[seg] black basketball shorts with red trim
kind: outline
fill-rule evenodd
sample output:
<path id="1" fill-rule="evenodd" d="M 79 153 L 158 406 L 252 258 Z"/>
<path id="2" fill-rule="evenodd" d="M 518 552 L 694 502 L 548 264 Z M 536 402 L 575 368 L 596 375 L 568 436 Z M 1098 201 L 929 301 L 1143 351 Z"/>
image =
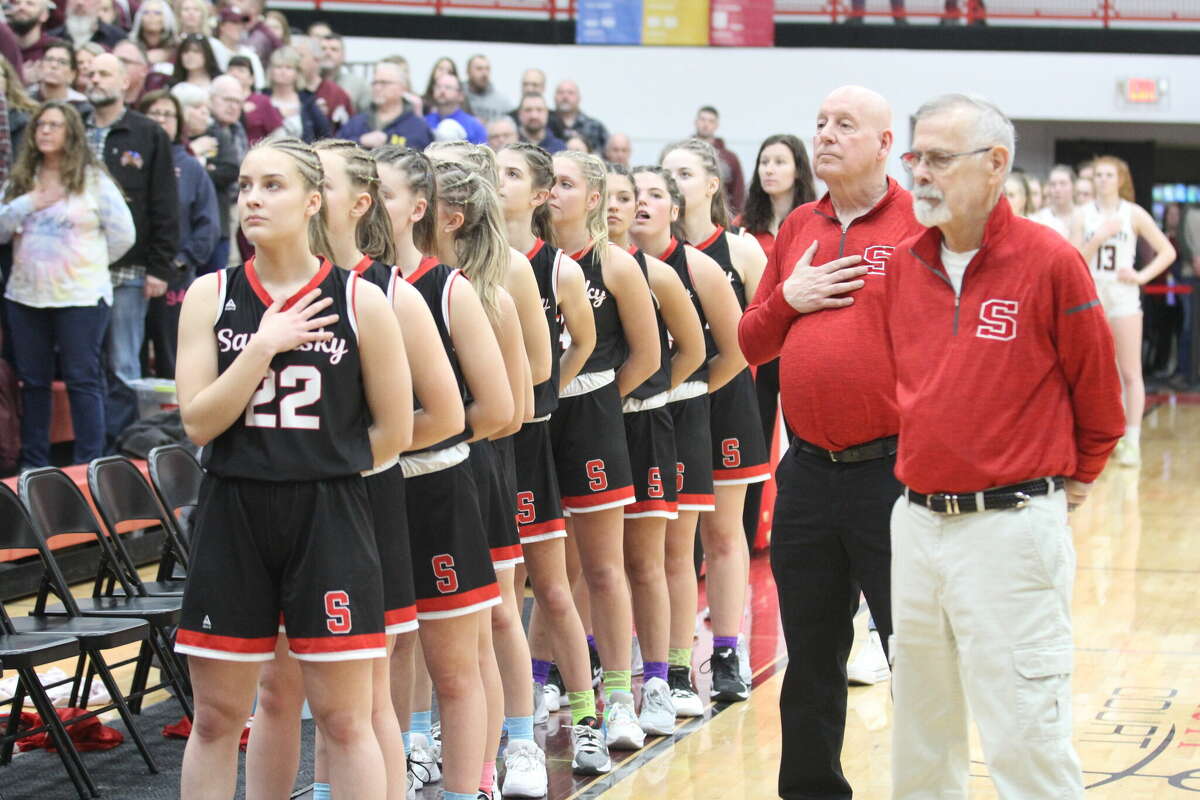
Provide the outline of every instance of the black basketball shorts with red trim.
<path id="1" fill-rule="evenodd" d="M 677 465 L 674 423 L 670 413 L 664 406 L 656 409 L 625 413 L 624 422 L 635 493 L 635 502 L 624 507 L 624 518 L 629 519 L 648 517 L 677 518 Z"/>
<path id="2" fill-rule="evenodd" d="M 469 461 L 479 493 L 480 512 L 487 538 L 494 570 L 511 569 L 524 561 L 515 518 L 514 493 L 504 476 L 504 455 L 501 449 L 505 438 L 499 442 L 482 440 L 471 443 Z"/>
<path id="3" fill-rule="evenodd" d="M 265 661 L 273 658 L 282 613 L 291 654 L 299 660 L 332 661 L 382 657 L 386 656 L 382 577 L 365 480 L 359 476 L 304 482 L 276 482 L 221 478 L 208 473 L 202 482 L 195 520 L 193 546 L 175 650 L 188 655 L 235 661 Z"/>
<path id="4" fill-rule="evenodd" d="M 710 415 L 710 396 L 705 394 L 669 403 L 666 407 L 673 420 L 676 451 L 676 473 L 677 505 L 678 511 L 711 511 L 715 509 L 715 499 L 713 478 Z"/>
<path id="5" fill-rule="evenodd" d="M 406 504 L 406 489 L 403 470 L 396 464 L 384 470 L 367 474 L 365 482 L 372 511 L 377 551 L 379 555 L 383 584 L 386 634 L 399 634 L 416 630 L 418 626 Z"/>
<path id="6" fill-rule="evenodd" d="M 560 398 L 558 407 L 552 414 L 550 422 L 555 468 L 562 495 L 562 505 L 565 515 L 588 513 L 625 506 L 635 501 L 635 497 L 620 398 L 615 380 L 584 394 Z"/>
<path id="7" fill-rule="evenodd" d="M 516 489 L 515 497 L 516 517 L 521 543 L 525 545 L 547 540 L 567 537 L 557 476 L 555 471 L 553 450 L 549 420 L 535 422 L 528 422 L 512 437 L 514 450 Z"/>
<path id="8" fill-rule="evenodd" d="M 452 466 L 419 475 L 406 474 L 407 507 L 418 620 L 447 618 L 469 614 L 500 603 L 500 596 L 481 516 L 478 491 L 469 459 L 464 459 Z"/>
<path id="9" fill-rule="evenodd" d="M 771 475 L 769 456 L 761 424 L 757 397 L 750 369 L 745 369 L 728 383 L 712 394 L 710 405 L 713 482 L 717 486 L 755 483 L 766 481 Z"/>

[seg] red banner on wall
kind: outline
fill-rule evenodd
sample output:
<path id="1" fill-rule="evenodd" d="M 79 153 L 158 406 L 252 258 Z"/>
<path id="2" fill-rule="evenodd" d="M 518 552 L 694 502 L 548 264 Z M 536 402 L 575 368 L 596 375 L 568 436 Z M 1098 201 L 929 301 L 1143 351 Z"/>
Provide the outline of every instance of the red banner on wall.
<path id="1" fill-rule="evenodd" d="M 775 29 L 774 20 L 775 0 L 711 0 L 711 21 L 710 44 L 721 46 L 735 46 L 746 47 L 773 46 Z"/>

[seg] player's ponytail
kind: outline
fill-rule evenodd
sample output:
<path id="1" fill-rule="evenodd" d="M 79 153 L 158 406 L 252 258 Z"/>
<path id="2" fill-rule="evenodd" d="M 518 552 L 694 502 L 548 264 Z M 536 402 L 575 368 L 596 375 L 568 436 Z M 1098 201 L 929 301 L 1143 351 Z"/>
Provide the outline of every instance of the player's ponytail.
<path id="1" fill-rule="evenodd" d="M 454 244 L 458 265 L 471 282 L 491 320 L 497 322 L 499 312 L 497 294 L 510 262 L 510 251 L 503 229 L 503 217 L 495 187 L 482 174 L 456 162 L 445 161 L 434 164 L 438 198 L 441 203 L 461 209 L 463 224 L 454 233 Z"/>
<path id="2" fill-rule="evenodd" d="M 549 191 L 553 184 L 554 176 L 552 156 L 542 147 L 526 142 L 515 142 L 502 149 L 518 153 L 525 160 L 531 179 L 531 185 L 534 191 Z M 548 244 L 554 245 L 554 237 L 548 204 L 543 202 L 533 210 L 532 233 Z"/>
<path id="3" fill-rule="evenodd" d="M 600 200 L 593 209 L 586 212 L 585 227 L 589 242 L 589 250 L 595 251 L 602 261 L 607 257 L 608 233 L 606 218 L 607 172 L 604 163 L 596 156 L 575 151 L 562 151 L 553 156 L 572 162 L 577 166 L 589 192 L 599 192 Z"/>
<path id="4" fill-rule="evenodd" d="M 698 156 L 707 175 L 717 179 L 717 189 L 712 198 L 710 210 L 710 217 L 713 224 L 728 229 L 730 217 L 724 190 L 720 161 L 714 146 L 703 140 L 694 137 L 670 144 L 662 152 L 661 162 L 670 153 L 676 150 L 681 150 L 692 153 Z"/>
<path id="5" fill-rule="evenodd" d="M 271 149 L 285 154 L 292 158 L 306 190 L 317 192 L 321 198 L 321 205 L 317 213 L 308 220 L 308 243 L 310 251 L 314 254 L 326 257 L 333 251 L 330 241 L 324 191 L 325 179 L 323 167 L 317 153 L 311 146 L 299 139 L 292 137 L 283 137 L 274 139 L 263 139 L 251 149 Z"/>
<path id="6" fill-rule="evenodd" d="M 430 255 L 436 252 L 436 213 L 437 191 L 433 165 L 428 157 L 419 150 L 391 145 L 385 145 L 371 151 L 371 156 L 377 164 L 386 164 L 404 174 L 409 190 L 426 201 L 426 210 L 423 216 L 412 225 L 413 243 L 422 254 Z"/>
<path id="7" fill-rule="evenodd" d="M 312 147 L 318 152 L 329 152 L 341 158 L 346 176 L 355 189 L 366 192 L 370 200 L 370 205 L 366 213 L 358 222 L 356 228 L 356 244 L 358 249 L 366 255 L 387 265 L 393 265 L 396 260 L 396 249 L 391 219 L 379 196 L 379 177 L 376 163 L 365 150 L 355 143 L 346 140 L 326 139 L 316 142 Z"/>

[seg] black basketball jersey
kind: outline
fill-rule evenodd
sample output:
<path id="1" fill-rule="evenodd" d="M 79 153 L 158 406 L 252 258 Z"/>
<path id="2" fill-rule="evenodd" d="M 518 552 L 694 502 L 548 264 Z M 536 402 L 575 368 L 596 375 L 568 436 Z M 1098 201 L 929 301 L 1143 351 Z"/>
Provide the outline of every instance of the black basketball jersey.
<path id="1" fill-rule="evenodd" d="M 374 466 L 368 432 L 370 416 L 363 385 L 354 302 L 359 278 L 323 260 L 317 274 L 282 306 L 285 310 L 315 287 L 334 302 L 323 314 L 338 314 L 338 321 L 327 328 L 333 335 L 329 341 L 307 343 L 291 351 L 276 354 L 257 391 L 251 397 L 243 414 L 204 449 L 204 467 L 220 477 L 276 481 L 311 481 L 353 475 Z M 217 345 L 219 373 L 227 370 L 257 331 L 265 311 L 274 302 L 256 276 L 253 257 L 245 265 L 218 271 L 218 303 L 213 327 Z"/>
<path id="2" fill-rule="evenodd" d="M 384 264 L 368 256 L 364 255 L 358 264 L 353 267 L 352 271 L 364 279 L 374 284 L 391 300 L 392 267 Z"/>
<path id="3" fill-rule="evenodd" d="M 618 368 L 627 358 L 628 348 L 615 297 L 608 291 L 603 281 L 601 257 L 593 248 L 571 256 L 580 266 L 584 274 L 587 297 L 594 313 L 596 337 L 595 347 L 582 368 L 580 374 L 592 373 Z"/>
<path id="4" fill-rule="evenodd" d="M 707 381 L 708 373 L 707 362 L 717 354 L 718 350 L 701 303 L 695 290 L 687 260 L 685 244 L 672 237 L 667 249 L 659 258 L 673 268 L 681 280 L 696 310 L 703 329 L 706 354 L 704 363 L 686 380 L 691 381 Z"/>
<path id="5" fill-rule="evenodd" d="M 640 385 L 630 392 L 630 396 L 639 399 L 646 399 L 670 390 L 671 346 L 669 334 L 663 318 L 658 300 L 651 291 L 655 307 L 655 313 L 660 343 L 660 368 Z M 629 249 L 649 284 L 648 268 L 645 253 L 635 246 Z"/>
<path id="6" fill-rule="evenodd" d="M 551 348 L 551 377 L 534 387 L 534 418 L 541 418 L 550 414 L 557 408 L 560 371 L 560 359 L 563 349 L 561 344 L 562 330 L 562 321 L 558 311 L 558 285 L 560 262 L 563 252 L 538 238 L 530 252 L 525 254 L 531 265 L 537 282 L 542 305 L 549 328 Z"/>
<path id="7" fill-rule="evenodd" d="M 431 311 L 443 346 L 451 364 L 464 405 L 469 405 L 472 399 L 463 376 L 450 333 L 450 294 L 454 281 L 466 279 L 461 270 L 439 263 L 435 258 L 425 258 L 410 276 L 404 278 L 398 266 L 394 271 L 397 279 L 405 279 L 419 292 Z M 468 424 L 463 431 L 427 448 L 415 452 L 425 452 L 441 450 L 471 439 L 472 433 Z M 414 410 L 421 408 L 414 397 Z"/>
<path id="8" fill-rule="evenodd" d="M 741 275 L 734 268 L 725 229 L 718 226 L 715 232 L 705 241 L 695 245 L 696 248 L 713 259 L 725 272 L 736 295 L 740 308 L 744 311 L 747 304 L 746 291 Z"/>

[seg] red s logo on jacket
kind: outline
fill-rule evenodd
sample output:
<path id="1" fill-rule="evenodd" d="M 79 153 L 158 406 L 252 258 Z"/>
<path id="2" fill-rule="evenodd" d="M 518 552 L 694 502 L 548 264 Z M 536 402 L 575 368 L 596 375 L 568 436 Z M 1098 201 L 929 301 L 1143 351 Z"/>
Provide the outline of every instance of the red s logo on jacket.
<path id="1" fill-rule="evenodd" d="M 976 335 L 981 338 L 985 338 L 1008 342 L 1016 337 L 1017 323 L 1016 317 L 1019 306 L 1018 301 L 1008 300 L 987 300 L 980 307 L 980 320 Z"/>

